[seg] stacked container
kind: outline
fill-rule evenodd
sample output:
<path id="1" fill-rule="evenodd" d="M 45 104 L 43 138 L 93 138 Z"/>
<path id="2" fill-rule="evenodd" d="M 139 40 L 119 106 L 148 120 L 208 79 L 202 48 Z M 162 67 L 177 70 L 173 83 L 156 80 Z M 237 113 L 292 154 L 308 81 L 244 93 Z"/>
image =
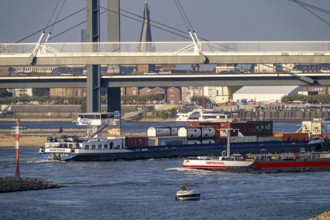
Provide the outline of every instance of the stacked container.
<path id="1" fill-rule="evenodd" d="M 143 136 L 139 137 L 132 137 L 126 136 L 125 139 L 125 143 L 127 148 L 134 147 L 147 147 L 148 145 L 148 137 Z"/>
<path id="2" fill-rule="evenodd" d="M 231 135 L 232 137 L 237 136 L 256 136 L 257 132 L 256 127 L 256 123 L 254 122 L 241 122 L 237 123 L 231 123 L 231 128 L 235 130 L 233 130 L 231 131 Z"/>
<path id="3" fill-rule="evenodd" d="M 248 121 L 250 122 L 254 122 L 256 125 L 256 133 L 257 137 L 264 137 L 273 136 L 273 121 L 269 120 L 263 120 L 261 121 Z"/>
<path id="4" fill-rule="evenodd" d="M 165 146 L 182 145 L 186 145 L 187 143 L 187 139 L 186 137 L 170 136 L 161 136 L 157 137 L 149 137 L 149 146 Z"/>
<path id="5" fill-rule="evenodd" d="M 149 127 L 147 131 L 147 136 L 149 137 L 166 136 L 177 136 L 178 134 L 178 127 Z"/>
<path id="6" fill-rule="evenodd" d="M 283 133 L 283 137 L 282 140 L 285 141 L 308 141 L 309 139 L 309 134 L 307 133 Z"/>
<path id="7" fill-rule="evenodd" d="M 215 139 L 214 141 L 216 131 L 214 127 L 180 127 L 178 131 L 178 136 L 187 138 L 188 144 L 215 143 Z"/>
<path id="8" fill-rule="evenodd" d="M 311 135 L 314 136 L 320 136 L 322 133 L 322 121 L 312 121 L 311 124 Z"/>
<path id="9" fill-rule="evenodd" d="M 328 139 L 330 136 L 330 121 L 323 121 L 322 126 L 322 135 L 323 137 Z"/>

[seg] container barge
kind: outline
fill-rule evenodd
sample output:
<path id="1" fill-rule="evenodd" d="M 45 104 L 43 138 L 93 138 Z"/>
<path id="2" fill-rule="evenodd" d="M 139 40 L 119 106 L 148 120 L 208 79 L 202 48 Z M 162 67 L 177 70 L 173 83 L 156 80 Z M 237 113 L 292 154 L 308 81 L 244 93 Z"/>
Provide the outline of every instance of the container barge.
<path id="1" fill-rule="evenodd" d="M 191 122 L 188 127 L 166 127 L 158 128 L 152 127 L 148 129 L 146 136 L 136 137 L 130 137 L 116 136 L 104 137 L 100 135 L 101 131 L 110 126 L 112 131 L 119 120 L 115 117 L 113 113 L 88 113 L 84 114 L 79 114 L 77 123 L 92 126 L 87 131 L 87 137 L 62 136 L 58 137 L 49 137 L 38 153 L 49 160 L 76 161 L 96 161 L 129 160 L 159 158 L 173 158 L 194 156 L 219 155 L 222 151 L 227 149 L 226 137 L 230 136 L 231 146 L 232 151 L 236 153 L 258 153 L 262 150 L 273 153 L 294 152 L 298 152 L 300 148 L 304 148 L 309 151 L 318 151 L 323 150 L 323 144 L 317 141 L 309 142 L 308 133 L 277 134 L 273 134 L 273 126 L 272 121 L 240 122 Z M 229 134 L 224 131 L 229 128 L 234 128 Z"/>

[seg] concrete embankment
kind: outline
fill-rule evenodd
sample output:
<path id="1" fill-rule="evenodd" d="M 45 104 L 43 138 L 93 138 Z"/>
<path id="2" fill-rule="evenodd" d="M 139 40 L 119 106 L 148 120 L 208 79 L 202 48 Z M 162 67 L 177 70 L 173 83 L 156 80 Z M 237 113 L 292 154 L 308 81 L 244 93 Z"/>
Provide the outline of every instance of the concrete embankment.
<path id="1" fill-rule="evenodd" d="M 278 121 L 301 120 L 310 120 L 314 118 L 323 118 L 327 117 L 330 110 L 330 108 L 326 107 L 322 108 L 308 108 L 300 109 L 296 108 L 286 109 L 262 108 L 261 109 L 247 108 L 242 108 L 238 110 L 234 110 L 239 118 L 246 120 L 271 120 Z M 24 104 L 20 105 L 15 105 L 11 106 L 11 110 L 13 114 L 7 114 L 2 117 L 15 118 L 19 117 L 25 119 L 36 118 L 40 118 L 44 120 L 55 120 L 53 119 L 71 120 L 73 121 L 77 119 L 77 114 L 81 112 L 81 105 L 33 105 Z M 121 110 L 123 116 L 126 113 L 138 111 L 143 109 L 144 112 L 152 112 L 155 108 L 151 105 L 152 106 L 123 105 Z M 230 107 L 223 106 L 216 110 L 220 110 L 229 111 Z M 101 111 L 106 111 L 106 105 L 101 105 Z"/>
<path id="2" fill-rule="evenodd" d="M 308 111 L 286 110 L 279 110 L 259 111 L 255 111 L 251 110 L 253 111 L 239 111 L 238 114 L 238 118 L 242 119 L 243 120 L 264 120 L 285 121 L 296 121 L 311 120 L 314 118 L 327 118 L 329 112 L 327 111 Z"/>
<path id="3" fill-rule="evenodd" d="M 53 182 L 38 178 L 24 178 L 6 177 L 2 177 L 4 178 L 0 178 L 0 193 L 10 192 L 23 191 L 30 190 L 34 190 L 49 189 L 63 187 L 63 185 Z"/>

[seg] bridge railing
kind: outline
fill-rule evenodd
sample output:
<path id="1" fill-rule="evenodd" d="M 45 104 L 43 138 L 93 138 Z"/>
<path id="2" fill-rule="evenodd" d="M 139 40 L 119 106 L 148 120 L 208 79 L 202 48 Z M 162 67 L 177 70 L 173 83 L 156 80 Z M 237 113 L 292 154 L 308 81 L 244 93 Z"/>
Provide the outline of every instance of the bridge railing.
<path id="1" fill-rule="evenodd" d="M 117 43 L 105 42 L 95 43 L 83 42 L 66 42 L 64 43 L 53 43 L 41 44 L 38 51 L 38 55 L 68 54 L 105 53 L 113 54 L 124 53 L 147 53 L 150 55 L 157 55 L 160 53 L 166 53 L 179 55 L 182 54 L 196 54 L 197 51 L 194 45 L 190 42 L 121 42 Z M 260 53 L 289 52 L 306 53 L 310 52 L 317 53 L 330 53 L 330 41 L 249 41 L 232 41 L 204 41 L 199 43 L 198 46 L 204 54 L 225 53 Z M 35 43 L 0 43 L 0 56 L 22 55 L 31 55 L 36 45 Z"/>

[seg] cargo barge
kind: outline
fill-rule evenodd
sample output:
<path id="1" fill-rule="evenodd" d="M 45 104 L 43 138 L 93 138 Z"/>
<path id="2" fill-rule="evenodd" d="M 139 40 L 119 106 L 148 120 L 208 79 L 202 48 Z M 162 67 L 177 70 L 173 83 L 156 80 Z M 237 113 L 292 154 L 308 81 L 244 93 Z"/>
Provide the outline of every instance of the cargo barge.
<path id="1" fill-rule="evenodd" d="M 148 129 L 147 136 L 135 137 L 112 136 L 108 137 L 101 136 L 100 132 L 111 125 L 113 131 L 113 126 L 117 124 L 118 120 L 112 113 L 88 113 L 79 115 L 77 123 L 91 126 L 86 137 L 63 136 L 59 137 L 49 137 L 44 145 L 39 152 L 42 156 L 49 160 L 76 161 L 96 161 L 129 160 L 159 158 L 173 158 L 205 155 L 219 155 L 222 151 L 227 149 L 226 139 L 230 134 L 231 148 L 234 153 L 258 153 L 262 150 L 275 153 L 290 152 L 298 152 L 302 147 L 309 151 L 317 151 L 322 150 L 322 144 L 317 142 L 309 143 L 308 134 L 294 133 L 290 135 L 285 134 L 274 136 L 272 132 L 272 121 L 232 123 L 228 122 L 215 123 L 207 122 L 193 122 L 187 127 L 156 128 L 152 127 Z M 228 134 L 222 130 L 231 127 L 235 128 Z"/>

